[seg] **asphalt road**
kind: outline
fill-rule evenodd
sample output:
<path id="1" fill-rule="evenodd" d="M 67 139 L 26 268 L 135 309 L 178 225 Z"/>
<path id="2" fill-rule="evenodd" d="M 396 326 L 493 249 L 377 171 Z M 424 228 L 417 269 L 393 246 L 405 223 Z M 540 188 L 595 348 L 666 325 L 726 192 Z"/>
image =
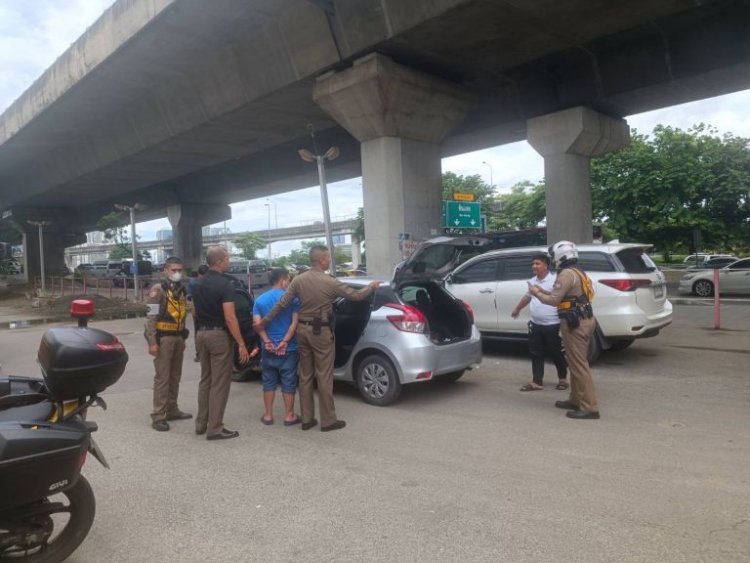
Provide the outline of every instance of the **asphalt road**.
<path id="1" fill-rule="evenodd" d="M 674 324 L 657 337 L 640 341 L 627 350 L 606 356 L 593 368 L 603 417 L 600 421 L 571 421 L 552 405 L 566 393 L 553 390 L 553 366 L 548 365 L 548 386 L 543 392 L 521 393 L 517 389 L 530 379 L 530 364 L 521 345 L 488 345 L 482 366 L 453 385 L 420 384 L 406 389 L 400 402 L 384 409 L 365 405 L 350 386 L 337 386 L 336 409 L 349 426 L 333 433 L 261 425 L 261 392 L 258 382 L 233 383 L 225 422 L 242 436 L 225 442 L 208 442 L 194 434 L 191 421 L 173 423 L 172 432 L 158 433 L 149 428 L 151 366 L 142 335 L 142 319 L 94 323 L 120 336 L 132 356 L 124 378 L 105 395 L 110 409 L 89 411 L 101 428 L 95 437 L 113 467 L 106 471 L 90 457 L 83 470 L 93 485 L 98 503 L 96 519 L 88 538 L 69 561 L 80 563 L 165 561 L 174 562 L 481 562 L 750 562 L 750 395 L 748 379 L 750 308 L 739 304 L 722 308 L 723 330 L 714 330 L 711 307 L 676 305 Z M 35 352 L 43 327 L 0 332 L 0 358 L 7 373 L 36 375 Z M 181 409 L 195 412 L 198 368 L 188 355 L 180 401 Z"/>

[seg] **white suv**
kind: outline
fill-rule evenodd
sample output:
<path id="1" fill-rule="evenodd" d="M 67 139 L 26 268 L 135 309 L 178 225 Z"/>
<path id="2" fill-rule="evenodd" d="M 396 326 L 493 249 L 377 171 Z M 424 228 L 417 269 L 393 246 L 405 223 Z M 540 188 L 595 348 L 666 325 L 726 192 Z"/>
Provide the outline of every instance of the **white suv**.
<path id="1" fill-rule="evenodd" d="M 593 304 L 597 324 L 596 337 L 591 339 L 589 361 L 595 361 L 602 350 L 621 350 L 633 343 L 635 339 L 654 336 L 672 322 L 672 305 L 666 298 L 666 279 L 646 253 L 650 245 L 638 244 L 613 243 L 577 245 L 580 265 L 593 281 L 596 294 Z M 472 258 L 455 269 L 445 280 L 445 287 L 454 295 L 470 304 L 474 312 L 475 323 L 483 337 L 506 340 L 518 340 L 527 338 L 529 315 L 526 307 L 516 320 L 511 317 L 511 312 L 527 290 L 527 281 L 534 276 L 531 270 L 532 256 L 540 253 L 547 254 L 547 247 L 524 247 L 491 251 Z"/>

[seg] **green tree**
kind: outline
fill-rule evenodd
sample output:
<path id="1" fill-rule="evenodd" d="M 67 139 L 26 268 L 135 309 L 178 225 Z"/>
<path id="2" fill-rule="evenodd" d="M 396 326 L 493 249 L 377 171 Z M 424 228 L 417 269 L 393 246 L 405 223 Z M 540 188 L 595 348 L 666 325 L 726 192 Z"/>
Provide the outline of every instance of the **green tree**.
<path id="1" fill-rule="evenodd" d="M 309 252 L 312 247 L 318 245 L 327 246 L 325 242 L 318 240 L 314 240 L 312 241 L 306 241 L 301 243 L 299 248 L 292 250 L 289 255 L 289 263 L 296 265 L 310 266 Z M 338 247 L 335 251 L 335 258 L 337 266 L 350 260 L 349 256 L 338 250 Z"/>
<path id="2" fill-rule="evenodd" d="M 267 246 L 267 242 L 262 237 L 255 233 L 250 232 L 246 232 L 238 235 L 233 241 L 234 245 L 241 249 L 242 256 L 247 259 L 255 259 L 257 251 Z"/>
<path id="3" fill-rule="evenodd" d="M 126 230 L 126 226 L 129 220 L 129 216 L 126 217 L 124 213 L 120 212 L 112 212 L 102 217 L 97 223 L 97 228 L 103 232 L 105 240 L 114 242 L 114 248 L 110 251 L 109 260 L 115 260 L 132 257 L 132 250 L 130 244 L 130 239 Z"/>
<path id="4" fill-rule="evenodd" d="M 361 241 L 365 240 L 364 207 L 359 207 L 357 213 L 355 220 L 356 222 L 352 235 L 354 237 Z"/>
<path id="5" fill-rule="evenodd" d="M 704 247 L 718 250 L 746 247 L 750 238 L 750 157 L 749 140 L 728 134 L 719 137 L 715 129 L 700 124 L 685 131 L 661 125 L 656 126 L 651 137 L 635 133 L 629 146 L 620 151 L 592 160 L 592 200 L 595 220 L 603 221 L 625 241 L 652 242 L 661 250 L 690 250 L 693 229 L 700 229 Z"/>
<path id="6" fill-rule="evenodd" d="M 506 230 L 525 229 L 537 226 L 546 217 L 545 196 L 545 187 L 544 183 L 533 184 L 528 181 L 522 181 L 511 187 L 510 193 L 497 195 L 493 207 L 493 213 L 488 215 L 488 226 L 490 230 Z"/>

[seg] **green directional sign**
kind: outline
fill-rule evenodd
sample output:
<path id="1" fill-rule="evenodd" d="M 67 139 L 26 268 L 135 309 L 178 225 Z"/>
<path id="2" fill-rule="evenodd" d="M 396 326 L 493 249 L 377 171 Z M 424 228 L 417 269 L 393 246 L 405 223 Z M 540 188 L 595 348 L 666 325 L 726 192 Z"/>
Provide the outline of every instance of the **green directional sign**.
<path id="1" fill-rule="evenodd" d="M 444 226 L 451 228 L 472 228 L 481 229 L 480 204 L 475 202 L 449 201 L 444 201 Z"/>

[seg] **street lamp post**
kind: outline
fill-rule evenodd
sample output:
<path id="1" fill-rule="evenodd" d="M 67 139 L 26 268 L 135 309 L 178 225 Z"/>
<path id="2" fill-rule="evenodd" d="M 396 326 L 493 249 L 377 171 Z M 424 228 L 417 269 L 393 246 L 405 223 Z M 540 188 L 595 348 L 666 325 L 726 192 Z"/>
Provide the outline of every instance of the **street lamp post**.
<path id="1" fill-rule="evenodd" d="M 135 211 L 144 209 L 143 205 L 137 203 L 131 206 L 122 204 L 115 204 L 114 207 L 121 211 L 129 211 L 130 219 L 130 231 L 132 254 L 133 263 L 132 272 L 134 285 L 133 298 L 133 302 L 137 301 L 138 291 L 138 266 L 136 242 L 135 215 Z"/>
<path id="2" fill-rule="evenodd" d="M 490 171 L 490 185 L 493 190 L 494 190 L 493 172 L 493 168 L 492 167 L 488 162 L 484 161 L 482 163 L 488 166 L 488 167 Z"/>
<path id="3" fill-rule="evenodd" d="M 46 294 L 46 278 L 45 267 L 44 252 L 43 231 L 44 227 L 50 225 L 51 221 L 27 221 L 30 225 L 39 227 L 38 228 L 39 250 L 40 260 L 41 291 L 42 295 Z"/>
<path id="4" fill-rule="evenodd" d="M 267 227 L 268 249 L 268 255 L 269 267 L 272 267 L 272 254 L 271 231 L 271 205 L 268 199 L 264 205 L 267 207 Z"/>
<path id="5" fill-rule="evenodd" d="M 325 229 L 326 237 L 326 242 L 330 250 L 331 256 L 331 262 L 330 269 L 332 274 L 336 276 L 335 248 L 333 244 L 327 189 L 325 169 L 325 160 L 334 160 L 339 156 L 340 152 L 337 146 L 330 147 L 323 155 L 319 155 L 317 149 L 314 132 L 314 127 L 310 124 L 308 126 L 313 143 L 315 154 L 306 149 L 297 150 L 299 155 L 305 162 L 316 162 L 318 170 Z"/>

